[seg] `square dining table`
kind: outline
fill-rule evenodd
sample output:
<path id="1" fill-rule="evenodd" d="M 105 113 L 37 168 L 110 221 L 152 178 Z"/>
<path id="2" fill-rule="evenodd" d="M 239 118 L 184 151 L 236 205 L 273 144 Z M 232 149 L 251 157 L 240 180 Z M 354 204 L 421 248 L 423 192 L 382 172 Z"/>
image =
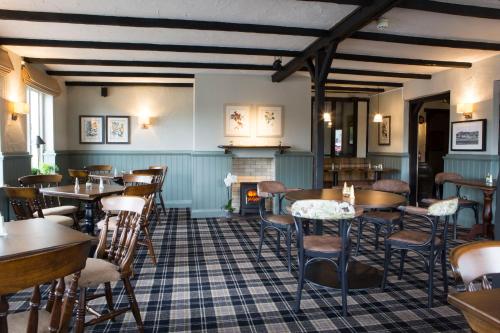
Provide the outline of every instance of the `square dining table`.
<path id="1" fill-rule="evenodd" d="M 85 206 L 85 231 L 91 235 L 94 235 L 95 203 L 103 197 L 124 193 L 125 187 L 118 185 L 104 184 L 104 187 L 100 190 L 98 185 L 93 183 L 91 187 L 86 187 L 83 183 L 78 189 L 73 185 L 67 185 L 43 188 L 39 190 L 45 195 L 79 200 L 84 202 Z"/>

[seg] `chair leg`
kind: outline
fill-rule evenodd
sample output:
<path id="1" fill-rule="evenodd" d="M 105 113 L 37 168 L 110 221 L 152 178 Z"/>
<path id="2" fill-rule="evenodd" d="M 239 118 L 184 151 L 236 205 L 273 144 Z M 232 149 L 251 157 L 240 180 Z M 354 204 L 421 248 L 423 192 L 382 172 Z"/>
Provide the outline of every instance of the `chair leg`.
<path id="1" fill-rule="evenodd" d="M 85 318 L 86 308 L 86 288 L 80 288 L 80 291 L 78 305 L 75 324 L 75 332 L 78 333 L 83 333 L 84 331 Z"/>
<path id="2" fill-rule="evenodd" d="M 56 288 L 57 280 L 53 280 L 51 283 L 51 285 L 49 291 L 48 300 L 45 308 L 47 312 L 52 312 L 53 305 L 55 300 Z"/>
<path id="3" fill-rule="evenodd" d="M 78 218 L 76 212 L 72 214 L 73 222 L 74 220 L 73 224 L 73 228 L 78 231 L 81 231 Z"/>
<path id="4" fill-rule="evenodd" d="M 276 255 L 279 256 L 280 254 L 280 243 L 281 237 L 281 233 L 278 229 L 277 234 L 276 251 Z"/>
<path id="5" fill-rule="evenodd" d="M 108 310 L 110 313 L 115 310 L 114 309 L 113 299 L 111 286 L 110 282 L 106 282 L 104 285 L 105 293 L 106 305 L 107 303 Z M 112 321 L 116 320 L 114 319 L 116 318 L 112 318 Z"/>
<path id="6" fill-rule="evenodd" d="M 291 227 L 288 227 L 287 232 L 286 238 L 287 256 L 288 271 L 291 272 L 291 238 L 292 234 L 291 231 Z"/>
<path id="7" fill-rule="evenodd" d="M 385 246 L 385 251 L 384 268 L 382 282 L 381 289 L 384 290 L 385 290 L 386 286 L 387 275 L 388 273 L 389 265 L 391 257 L 391 245 L 386 243 Z"/>
<path id="8" fill-rule="evenodd" d="M 446 249 L 443 249 L 441 253 L 441 264 L 443 279 L 443 286 L 444 294 L 447 295 L 448 293 L 448 285 L 447 266 L 446 253 Z"/>
<path id="9" fill-rule="evenodd" d="M 154 206 L 155 214 L 156 219 L 157 223 L 160 223 L 160 217 L 158 207 L 156 203 L 156 201 L 153 206 Z"/>
<path id="10" fill-rule="evenodd" d="M 360 246 L 363 230 L 364 224 L 363 219 L 360 219 L 359 221 L 357 237 L 357 242 L 356 247 L 355 256 L 358 256 Z"/>
<path id="11" fill-rule="evenodd" d="M 257 263 L 259 263 L 260 262 L 262 246 L 263 245 L 264 231 L 264 227 L 263 223 L 265 222 L 261 222 L 260 226 L 259 241 L 258 251 L 257 258 Z"/>
<path id="12" fill-rule="evenodd" d="M 458 215 L 458 211 L 454 214 L 453 215 L 453 239 L 456 240 L 457 238 L 457 229 Z"/>
<path id="13" fill-rule="evenodd" d="M 149 254 L 151 257 L 152 261 L 155 266 L 157 265 L 157 262 L 156 258 L 152 241 L 148 226 L 144 226 L 143 228 L 144 240 L 147 246 Z"/>
<path id="14" fill-rule="evenodd" d="M 375 249 L 378 250 L 379 248 L 379 238 L 380 230 L 381 226 L 378 224 L 373 225 L 375 226 Z"/>
<path id="15" fill-rule="evenodd" d="M 128 298 L 132 311 L 134 317 L 138 328 L 138 331 L 142 333 L 144 332 L 144 328 L 140 313 L 140 311 L 137 302 L 133 288 L 128 277 L 126 277 L 122 279 L 128 296 Z"/>
<path id="16" fill-rule="evenodd" d="M 160 202 L 164 215 L 167 216 L 164 200 L 162 194 L 161 190 L 159 194 Z"/>
<path id="17" fill-rule="evenodd" d="M 433 286 L 434 266 L 434 258 L 432 252 L 429 257 L 428 270 L 428 308 L 432 308 L 433 304 Z"/>
<path id="18" fill-rule="evenodd" d="M 299 268 L 298 285 L 296 295 L 296 302 L 294 308 L 294 312 L 297 313 L 300 311 L 301 295 L 304 283 L 304 257 L 299 255 Z"/>
<path id="19" fill-rule="evenodd" d="M 348 283 L 347 270 L 347 253 L 342 253 L 341 256 L 342 256 L 341 263 L 341 288 L 342 310 L 342 314 L 344 317 L 348 315 L 347 306 Z"/>
<path id="20" fill-rule="evenodd" d="M 401 280 L 403 275 L 404 269 L 404 264 L 407 253 L 407 250 L 401 250 L 400 265 L 398 275 L 398 280 Z"/>
<path id="21" fill-rule="evenodd" d="M 473 208 L 475 216 L 475 221 L 477 225 L 479 222 L 479 210 L 477 205 L 474 205 Z"/>

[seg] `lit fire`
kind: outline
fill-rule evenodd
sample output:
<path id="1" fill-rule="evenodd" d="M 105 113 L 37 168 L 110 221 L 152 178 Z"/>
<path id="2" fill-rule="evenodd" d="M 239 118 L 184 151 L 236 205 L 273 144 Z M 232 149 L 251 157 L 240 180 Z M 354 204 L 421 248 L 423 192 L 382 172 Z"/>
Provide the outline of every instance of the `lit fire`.
<path id="1" fill-rule="evenodd" d="M 251 189 L 246 192 L 246 203 L 254 203 L 259 201 L 259 197 L 257 195 L 257 190 L 255 189 Z"/>

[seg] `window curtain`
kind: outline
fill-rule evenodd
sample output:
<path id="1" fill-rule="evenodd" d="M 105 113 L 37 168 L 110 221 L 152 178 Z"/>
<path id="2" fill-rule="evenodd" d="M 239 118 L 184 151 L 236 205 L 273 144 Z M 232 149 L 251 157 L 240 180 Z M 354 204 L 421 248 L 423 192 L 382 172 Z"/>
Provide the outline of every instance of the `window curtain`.
<path id="1" fill-rule="evenodd" d="M 0 76 L 3 76 L 8 74 L 12 71 L 14 70 L 13 65 L 11 61 L 7 51 L 0 49 Z"/>
<path id="2" fill-rule="evenodd" d="M 50 95 L 57 96 L 62 92 L 57 81 L 53 78 L 49 76 L 41 70 L 40 70 L 29 64 L 22 65 L 22 77 L 25 84 L 37 90 Z"/>

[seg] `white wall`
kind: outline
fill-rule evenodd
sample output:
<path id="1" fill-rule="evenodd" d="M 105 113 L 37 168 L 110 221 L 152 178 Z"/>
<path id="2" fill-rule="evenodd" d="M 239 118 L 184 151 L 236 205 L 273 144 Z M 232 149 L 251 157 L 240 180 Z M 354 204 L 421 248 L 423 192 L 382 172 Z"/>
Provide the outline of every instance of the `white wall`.
<path id="1" fill-rule="evenodd" d="M 72 150 L 87 150 L 91 149 L 100 150 L 191 150 L 193 145 L 193 89 L 181 87 L 141 87 L 137 86 L 123 87 L 108 87 L 108 97 L 101 97 L 100 87 L 80 87 L 72 86 L 67 88 L 67 149 Z M 79 115 L 118 115 L 131 116 L 131 144 L 79 144 Z M 140 128 L 139 119 L 144 114 L 150 114 L 152 125 L 149 129 Z"/>
<path id="2" fill-rule="evenodd" d="M 211 151 L 217 150 L 218 145 L 229 144 L 232 139 L 233 144 L 252 145 L 258 144 L 263 145 L 277 144 L 281 141 L 283 145 L 291 145 L 293 150 L 310 151 L 310 115 L 311 103 L 310 82 L 309 78 L 295 75 L 280 83 L 273 83 L 269 76 L 198 74 L 195 80 L 195 113 L 194 117 L 195 127 L 194 150 Z M 223 121 L 224 107 L 226 103 L 251 104 L 255 112 L 255 106 L 265 104 L 282 105 L 284 112 L 283 138 L 261 138 L 255 137 L 255 126 L 253 126 L 252 136 L 247 138 L 224 137 L 224 125 Z"/>

